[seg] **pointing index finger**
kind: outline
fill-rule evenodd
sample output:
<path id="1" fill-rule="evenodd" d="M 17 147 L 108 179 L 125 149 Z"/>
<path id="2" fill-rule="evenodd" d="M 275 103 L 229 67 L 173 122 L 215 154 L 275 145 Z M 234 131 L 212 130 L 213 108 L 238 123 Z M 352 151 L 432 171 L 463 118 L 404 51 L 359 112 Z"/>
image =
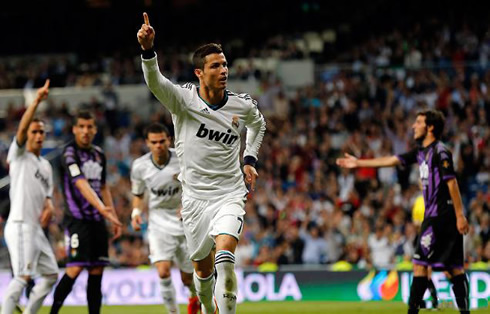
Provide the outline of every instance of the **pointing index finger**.
<path id="1" fill-rule="evenodd" d="M 145 12 L 143 13 L 144 21 L 145 25 L 146 25 L 150 26 L 148 14 Z"/>
<path id="2" fill-rule="evenodd" d="M 44 88 L 49 88 L 50 80 L 51 79 L 46 79 L 45 83 L 43 87 Z"/>

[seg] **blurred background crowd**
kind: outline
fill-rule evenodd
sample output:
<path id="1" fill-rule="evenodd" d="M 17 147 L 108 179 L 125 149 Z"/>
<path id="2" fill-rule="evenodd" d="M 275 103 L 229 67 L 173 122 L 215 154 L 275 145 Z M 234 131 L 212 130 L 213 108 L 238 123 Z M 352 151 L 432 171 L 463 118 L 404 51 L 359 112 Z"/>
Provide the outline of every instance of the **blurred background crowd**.
<path id="1" fill-rule="evenodd" d="M 467 267 L 488 269 L 490 261 L 490 144 L 490 28 L 487 20 L 431 13 L 417 19 L 401 19 L 402 12 L 383 23 L 373 21 L 373 30 L 367 34 L 360 21 L 354 19 L 337 27 L 319 27 L 303 31 L 270 32 L 252 40 L 245 36 L 229 37 L 222 41 L 230 66 L 230 79 L 256 82 L 257 89 L 252 93 L 267 121 L 267 132 L 260 152 L 258 165 L 259 177 L 258 186 L 247 202 L 244 231 L 236 253 L 237 265 L 268 270 L 290 264 L 349 269 L 392 268 L 409 269 L 418 227 L 412 220 L 412 211 L 420 195 L 417 167 L 407 169 L 397 168 L 344 170 L 336 166 L 335 159 L 347 152 L 363 159 L 402 153 L 414 147 L 411 130 L 417 109 L 434 108 L 443 111 L 447 120 L 442 142 L 451 148 L 470 230 L 464 239 Z M 48 123 L 48 147 L 60 146 L 71 139 L 71 116 L 76 108 L 89 109 L 95 113 L 99 130 L 95 142 L 104 149 L 108 158 L 108 181 L 119 217 L 125 224 L 124 235 L 110 245 L 111 264 L 116 268 L 149 264 L 146 231 L 136 232 L 130 228 L 131 198 L 129 175 L 132 161 L 146 152 L 142 130 L 151 122 L 159 121 L 172 128 L 171 116 L 149 93 L 145 103 L 137 106 L 152 106 L 152 116 L 145 116 L 125 105 L 115 87 L 128 84 L 144 84 L 135 38 L 125 49 L 119 47 L 95 54 L 64 51 L 32 55 L 6 54 L 0 58 L 0 89 L 25 89 L 38 87 L 49 76 L 54 87 L 77 87 L 100 86 L 100 96 L 80 104 L 50 101 L 40 115 Z M 191 37 L 188 42 L 174 41 L 156 43 L 161 71 L 175 82 L 195 81 L 189 56 L 202 41 Z M 295 88 L 285 87 L 273 67 L 281 60 L 306 60 L 314 60 L 314 84 Z M 2 102 L 0 121 L 0 178 L 8 175 L 6 155 L 24 108 Z M 59 187 L 55 192 L 56 216 L 49 228 L 49 235 L 60 265 L 64 264 L 63 201 Z M 300 11 L 320 15 L 321 2 L 302 1 Z M 0 227 L 0 267 L 8 267 L 8 254 Z M 6 188 L 0 190 L 3 207 L 8 207 Z M 384 17 L 385 11 L 367 13 L 367 18 Z M 52 163 L 55 170 L 60 164 L 54 153 Z M 164 36 L 165 30 L 155 27 L 158 35 Z"/>

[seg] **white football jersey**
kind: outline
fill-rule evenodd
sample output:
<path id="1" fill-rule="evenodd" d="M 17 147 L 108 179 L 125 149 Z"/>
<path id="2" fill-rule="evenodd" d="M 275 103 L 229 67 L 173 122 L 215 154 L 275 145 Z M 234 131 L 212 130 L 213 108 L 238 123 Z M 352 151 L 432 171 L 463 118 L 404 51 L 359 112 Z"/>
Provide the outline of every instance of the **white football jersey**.
<path id="1" fill-rule="evenodd" d="M 177 210 L 180 205 L 182 192 L 181 184 L 178 180 L 178 176 L 180 172 L 179 162 L 174 149 L 169 149 L 170 157 L 167 164 L 159 167 L 152 159 L 152 154 L 148 153 L 137 159 L 133 163 L 131 171 L 131 177 L 132 193 L 135 195 L 142 195 L 147 188 L 149 192 L 149 228 L 157 228 L 176 236 L 184 234 L 182 223 L 177 214 Z"/>
<path id="2" fill-rule="evenodd" d="M 156 56 L 151 59 L 143 59 L 142 65 L 146 82 L 152 92 L 157 98 L 171 113 L 175 131 L 175 147 L 180 163 L 181 172 L 179 178 L 182 183 L 184 194 L 199 199 L 210 199 L 219 197 L 223 195 L 244 195 L 248 192 L 245 185 L 240 165 L 239 155 L 241 142 L 240 138 L 242 129 L 247 127 L 246 144 L 244 156 L 251 156 L 257 159 L 258 151 L 265 133 L 265 121 L 257 106 L 257 102 L 246 94 L 236 94 L 226 90 L 223 102 L 214 109 L 201 98 L 198 91 L 198 87 L 190 83 L 180 86 L 172 83 L 160 73 Z"/>
<path id="3" fill-rule="evenodd" d="M 26 145 L 19 147 L 15 138 L 10 146 L 7 158 L 9 165 L 10 187 L 10 199 L 11 203 L 10 208 L 9 221 L 20 221 L 31 224 L 39 224 L 42 211 L 47 197 L 52 197 L 53 191 L 53 174 L 51 165 L 47 160 L 32 153 L 26 150 Z"/>

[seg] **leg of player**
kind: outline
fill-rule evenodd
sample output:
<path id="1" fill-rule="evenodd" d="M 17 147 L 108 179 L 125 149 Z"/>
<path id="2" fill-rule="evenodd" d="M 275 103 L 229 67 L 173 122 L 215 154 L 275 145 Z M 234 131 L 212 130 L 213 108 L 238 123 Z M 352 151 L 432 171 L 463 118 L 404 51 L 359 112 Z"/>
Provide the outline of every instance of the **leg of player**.
<path id="1" fill-rule="evenodd" d="M 238 241 L 235 237 L 227 234 L 221 234 L 216 236 L 216 249 L 215 266 L 217 274 L 217 278 L 215 292 L 219 310 L 221 314 L 236 314 L 237 289 L 237 281 L 235 273 L 235 258 L 234 254 Z"/>
<path id="2" fill-rule="evenodd" d="M 42 275 L 42 280 L 36 284 L 32 290 L 31 290 L 29 298 L 24 313 L 37 313 L 41 307 L 43 302 L 45 298 L 49 293 L 56 282 L 59 274 L 55 273 L 54 274 Z"/>
<path id="3" fill-rule="evenodd" d="M 450 280 L 452 284 L 452 289 L 455 296 L 457 305 L 459 310 L 461 314 L 470 314 L 469 307 L 469 285 L 467 277 L 464 271 L 465 270 L 461 268 L 451 269 L 451 275 Z"/>
<path id="4" fill-rule="evenodd" d="M 176 313 L 180 313 L 180 311 L 176 299 L 176 291 L 174 286 L 172 283 L 171 272 L 170 274 L 171 266 L 171 261 L 159 261 L 155 263 L 160 279 L 161 292 L 164 304 L 166 307 L 168 312 L 172 314 Z"/>
<path id="5" fill-rule="evenodd" d="M 200 308 L 200 304 L 199 299 L 197 295 L 193 280 L 193 273 L 189 273 L 182 271 L 181 272 L 181 276 L 183 284 L 189 289 L 188 314 L 196 314 L 199 312 Z"/>
<path id="6" fill-rule="evenodd" d="M 428 267 L 428 289 L 431 295 L 432 299 L 432 306 L 435 310 L 438 306 L 438 300 L 437 291 L 433 282 L 431 278 L 432 276 L 432 268 L 430 267 Z"/>
<path id="7" fill-rule="evenodd" d="M 71 291 L 76 279 L 83 269 L 83 267 L 79 266 L 70 266 L 66 268 L 66 272 L 62 278 L 58 283 L 55 289 L 53 299 L 53 303 L 49 314 L 57 314 L 62 306 L 66 298 Z"/>
<path id="8" fill-rule="evenodd" d="M 414 275 L 410 291 L 410 295 L 408 305 L 409 305 L 408 314 L 417 314 L 419 311 L 420 305 L 423 299 L 423 296 L 427 288 L 427 280 L 428 282 L 427 273 L 427 267 L 425 266 L 414 264 Z"/>
<path id="9" fill-rule="evenodd" d="M 203 307 L 202 314 L 212 314 L 216 313 L 217 307 L 213 298 L 213 292 L 215 285 L 214 260 L 214 252 L 210 252 L 204 259 L 197 261 L 193 261 L 195 271 L 193 277 L 195 287 L 201 303 Z"/>
<path id="10" fill-rule="evenodd" d="M 87 300 L 88 304 L 89 314 L 99 314 L 102 302 L 102 293 L 101 286 L 102 278 L 104 267 L 102 266 L 95 266 L 88 269 L 89 274 L 87 284 Z"/>
<path id="11" fill-rule="evenodd" d="M 27 276 L 16 276 L 11 279 L 8 285 L 4 296 L 3 298 L 1 310 L 1 314 L 10 314 L 14 312 L 16 308 L 16 304 L 17 304 L 24 289 L 27 285 L 27 281 L 31 278 Z"/>

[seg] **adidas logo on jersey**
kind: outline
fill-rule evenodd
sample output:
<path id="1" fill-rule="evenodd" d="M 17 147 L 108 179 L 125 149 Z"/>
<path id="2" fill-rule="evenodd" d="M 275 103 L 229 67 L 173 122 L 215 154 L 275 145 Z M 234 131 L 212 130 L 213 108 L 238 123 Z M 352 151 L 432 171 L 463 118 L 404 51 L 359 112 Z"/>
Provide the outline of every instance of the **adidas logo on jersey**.
<path id="1" fill-rule="evenodd" d="M 210 140 L 216 141 L 217 142 L 221 142 L 227 145 L 232 145 L 237 141 L 238 137 L 238 136 L 229 134 L 231 133 L 231 129 L 228 129 L 227 132 L 222 132 L 215 130 L 206 128 L 205 124 L 201 123 L 199 130 L 197 131 L 196 136 L 200 138 L 207 138 Z"/>
<path id="2" fill-rule="evenodd" d="M 201 113 L 210 114 L 209 110 L 205 107 L 206 108 L 201 109 L 200 111 Z"/>

